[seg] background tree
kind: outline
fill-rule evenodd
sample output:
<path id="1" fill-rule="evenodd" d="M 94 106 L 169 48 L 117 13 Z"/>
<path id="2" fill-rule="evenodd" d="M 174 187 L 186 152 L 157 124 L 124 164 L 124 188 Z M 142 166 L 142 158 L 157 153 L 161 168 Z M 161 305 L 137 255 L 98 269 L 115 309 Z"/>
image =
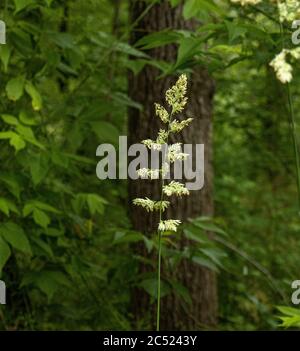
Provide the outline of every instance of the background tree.
<path id="1" fill-rule="evenodd" d="M 212 101 L 214 90 L 214 83 L 205 68 L 197 68 L 191 75 L 189 82 L 189 103 L 187 111 L 187 116 L 195 118 L 192 127 L 186 129 L 180 142 L 196 144 L 203 143 L 205 147 L 205 185 L 201 191 L 192 191 L 189 197 L 180 201 L 173 200 L 167 214 L 172 218 L 177 218 L 184 221 L 200 215 L 207 216 L 213 216 L 212 169 Z M 175 272 L 164 272 L 186 286 L 192 299 L 192 305 L 183 308 L 182 298 L 174 293 L 162 299 L 162 307 L 161 328 L 167 330 L 182 329 L 186 328 L 195 329 L 201 325 L 212 326 L 217 322 L 217 286 L 215 273 L 210 270 L 183 260 Z M 154 115 L 154 102 L 162 103 L 162 98 L 167 89 L 174 81 L 174 77 L 170 76 L 159 79 L 159 69 L 147 65 L 137 76 L 130 75 L 129 84 L 129 95 L 145 108 L 141 111 L 131 108 L 129 115 L 129 128 L 130 144 L 153 136 L 162 126 Z M 142 36 L 169 28 L 194 30 L 195 24 L 194 20 L 187 21 L 183 20 L 181 5 L 173 9 L 169 1 L 163 1 L 153 6 L 137 25 L 132 36 L 132 43 L 137 42 Z M 153 193 L 159 199 L 159 182 L 141 181 L 129 181 L 129 198 L 145 196 L 154 198 Z M 131 218 L 135 230 L 150 232 L 156 229 L 158 221 L 155 215 L 148 217 L 139 209 L 134 206 L 131 210 Z M 147 52 L 153 60 L 161 60 L 169 62 L 175 61 L 177 56 L 177 49 L 175 45 L 169 45 Z M 134 294 L 134 315 L 143 316 L 150 308 L 150 297 L 141 288 Z M 147 7 L 147 1 L 132 1 L 130 14 L 132 23 L 141 16 Z M 143 245 L 139 245 L 137 254 L 147 257 L 147 252 Z M 179 238 L 178 243 L 181 249 L 188 245 L 187 239 Z M 144 272 L 151 268 L 144 265 L 140 268 Z"/>

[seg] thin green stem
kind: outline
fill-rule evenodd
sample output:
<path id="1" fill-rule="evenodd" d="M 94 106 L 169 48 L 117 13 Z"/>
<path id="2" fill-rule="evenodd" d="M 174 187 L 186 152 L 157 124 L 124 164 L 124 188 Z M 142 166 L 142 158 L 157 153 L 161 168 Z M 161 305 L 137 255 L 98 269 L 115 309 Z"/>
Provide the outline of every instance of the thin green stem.
<path id="1" fill-rule="evenodd" d="M 160 329 L 160 316 L 161 294 L 161 272 L 162 250 L 162 231 L 158 230 L 158 250 L 157 271 L 157 307 L 156 326 L 156 330 L 159 331 Z M 162 182 L 160 198 L 161 204 L 164 198 L 163 188 L 165 183 L 164 175 L 162 173 Z M 166 148 L 168 147 L 168 143 L 170 130 L 170 126 L 172 118 L 173 112 L 172 112 L 169 119 L 167 132 L 168 130 L 168 136 L 166 142 Z M 162 219 L 162 209 L 160 206 L 159 215 L 159 223 Z M 165 160 L 166 156 L 166 151 L 165 149 L 165 154 L 163 158 L 163 162 Z"/>
<path id="2" fill-rule="evenodd" d="M 160 329 L 160 313 L 161 287 L 161 247 L 162 249 L 161 240 L 161 231 L 158 231 L 158 263 L 157 282 L 157 311 L 156 330 L 159 331 Z"/>

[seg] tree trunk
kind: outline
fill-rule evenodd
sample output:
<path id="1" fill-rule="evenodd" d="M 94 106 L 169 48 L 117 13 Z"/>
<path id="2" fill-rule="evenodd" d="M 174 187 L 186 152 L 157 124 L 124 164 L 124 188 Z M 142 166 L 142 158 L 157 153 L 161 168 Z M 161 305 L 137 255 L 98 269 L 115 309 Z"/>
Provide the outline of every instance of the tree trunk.
<path id="1" fill-rule="evenodd" d="M 188 93 L 189 101 L 188 106 L 184 113 L 185 117 L 194 117 L 192 125 L 184 130 L 182 134 L 171 141 L 194 144 L 201 143 L 205 144 L 205 185 L 201 191 L 192 191 L 190 196 L 173 200 L 167 214 L 168 218 L 179 219 L 183 221 L 200 215 L 209 216 L 213 215 L 212 182 L 213 178 L 212 167 L 212 101 L 214 90 L 214 83 L 204 68 L 197 68 L 189 78 Z M 161 304 L 161 330 L 192 330 L 215 325 L 217 320 L 217 289 L 215 273 L 207 269 L 183 260 L 176 271 L 171 274 L 180 282 L 188 288 L 192 301 L 192 306 L 184 306 L 181 298 L 172 294 L 163 298 Z M 164 93 L 175 82 L 177 77 L 169 77 L 158 80 L 159 72 L 156 68 L 148 65 L 136 76 L 129 75 L 129 93 L 132 98 L 143 106 L 145 110 L 129 109 L 129 140 L 130 144 L 139 142 L 144 139 L 155 138 L 158 131 L 162 126 L 154 111 L 154 102 L 165 104 Z M 132 42 L 138 40 L 141 36 L 167 28 L 178 29 L 193 29 L 196 22 L 183 20 L 181 6 L 172 9 L 168 1 L 164 1 L 154 6 L 138 24 L 133 34 Z M 146 196 L 153 199 L 159 199 L 160 187 L 160 181 L 152 181 L 138 180 L 129 182 L 129 199 Z M 147 214 L 141 209 L 134 207 L 130 204 L 130 213 L 134 229 L 144 232 L 152 232 L 157 228 L 158 219 L 154 213 Z M 138 319 L 151 309 L 149 296 L 140 289 L 136 289 L 133 295 L 134 314 Z M 148 53 L 156 60 L 175 61 L 177 53 L 176 45 L 169 45 L 152 50 Z M 132 23 L 137 19 L 147 6 L 144 1 L 132 1 L 131 19 Z M 137 254 L 145 257 L 149 256 L 143 246 L 137 246 Z M 190 244 L 183 238 L 178 238 L 178 245 L 182 248 Z M 141 265 L 140 273 L 153 271 L 153 267 Z M 154 318 L 151 325 L 154 329 Z M 155 317 L 155 313 L 151 314 Z"/>

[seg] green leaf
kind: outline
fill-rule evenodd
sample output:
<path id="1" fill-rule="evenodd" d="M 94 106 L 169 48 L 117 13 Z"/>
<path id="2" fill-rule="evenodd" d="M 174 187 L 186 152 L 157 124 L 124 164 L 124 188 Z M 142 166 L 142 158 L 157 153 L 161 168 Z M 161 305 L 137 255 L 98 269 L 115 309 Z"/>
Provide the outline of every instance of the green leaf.
<path id="1" fill-rule="evenodd" d="M 300 309 L 295 308 L 287 306 L 276 306 L 276 307 L 281 313 L 291 317 L 296 316 L 296 315 L 300 317 Z"/>
<path id="2" fill-rule="evenodd" d="M 46 176 L 49 170 L 49 158 L 41 153 L 39 153 L 39 154 L 32 157 L 30 164 L 30 173 L 31 171 L 32 180 L 35 186 L 39 184 Z"/>
<path id="3" fill-rule="evenodd" d="M 0 237 L 0 272 L 1 272 L 4 266 L 9 258 L 11 254 L 11 251 L 9 245 Z"/>
<path id="4" fill-rule="evenodd" d="M 18 210 L 14 203 L 12 201 L 2 197 L 0 197 L 0 210 L 8 216 L 9 216 L 10 212 L 11 211 L 17 213 L 18 213 Z"/>
<path id="5" fill-rule="evenodd" d="M 169 0 L 171 4 L 172 8 L 173 7 L 177 6 L 180 2 L 180 0 Z"/>
<path id="6" fill-rule="evenodd" d="M 46 294 L 48 300 L 51 300 L 54 294 L 62 287 L 68 287 L 70 283 L 64 273 L 57 271 L 45 271 L 40 272 L 35 272 L 27 273 L 23 278 L 21 283 L 21 287 L 29 285 L 34 285 L 39 288 L 42 292 Z"/>
<path id="7" fill-rule="evenodd" d="M 34 212 L 35 209 L 38 209 L 43 211 L 50 212 L 57 214 L 61 214 L 61 211 L 60 211 L 52 206 L 38 200 L 31 200 L 27 202 L 23 209 L 23 216 L 25 217 Z"/>
<path id="8" fill-rule="evenodd" d="M 22 123 L 29 126 L 33 126 L 39 124 L 39 123 L 35 117 L 30 115 L 28 112 L 29 111 L 21 111 L 19 115 L 19 118 Z"/>
<path id="9" fill-rule="evenodd" d="M 32 106 L 35 111 L 39 111 L 42 107 L 42 99 L 40 94 L 33 84 L 31 82 L 27 81 L 25 85 L 25 89 L 27 93 L 28 93 L 32 100 Z"/>
<path id="10" fill-rule="evenodd" d="M 19 28 L 12 28 L 12 30 L 10 34 L 10 39 L 12 43 L 16 50 L 20 53 L 25 56 L 31 55 L 33 50 L 33 48 L 31 38 L 29 34 Z"/>
<path id="11" fill-rule="evenodd" d="M 48 229 L 47 227 L 43 233 L 44 234 L 51 237 L 59 237 L 64 235 L 64 231 L 60 229 L 48 227 Z"/>
<path id="12" fill-rule="evenodd" d="M 235 23 L 227 21 L 225 21 L 225 24 L 228 31 L 229 43 L 235 42 L 234 41 L 234 40 L 240 37 L 245 37 L 243 36 L 247 33 L 247 29 L 243 26 L 241 26 Z"/>
<path id="13" fill-rule="evenodd" d="M 192 220 L 191 219 L 191 223 L 195 226 L 209 232 L 212 232 L 217 233 L 223 236 L 228 236 L 228 234 L 222 229 L 217 226 L 214 223 L 208 222 L 212 219 L 200 217 Z"/>
<path id="14" fill-rule="evenodd" d="M 23 139 L 36 146 L 42 149 L 45 149 L 44 145 L 41 144 L 36 138 L 32 130 L 29 126 L 25 126 L 21 124 L 20 124 L 16 126 L 16 129 L 20 136 L 22 136 Z"/>
<path id="15" fill-rule="evenodd" d="M 76 49 L 75 41 L 73 36 L 69 33 L 50 32 L 48 34 L 48 38 L 52 40 L 55 44 L 64 49 Z"/>
<path id="16" fill-rule="evenodd" d="M 157 299 L 157 279 L 145 279 L 138 285 L 141 287 L 152 297 L 156 299 Z M 162 280 L 161 283 L 161 297 L 163 297 L 167 295 L 171 292 L 171 289 L 168 283 Z"/>
<path id="17" fill-rule="evenodd" d="M 0 180 L 6 184 L 8 189 L 18 200 L 20 199 L 20 195 L 21 189 L 17 179 L 14 174 L 10 173 L 0 173 Z"/>
<path id="18" fill-rule="evenodd" d="M 193 17 L 198 17 L 204 14 L 209 14 L 211 13 L 215 15 L 217 14 L 221 15 L 224 11 L 211 0 L 187 0 L 185 3 L 183 11 L 183 15 L 185 19 L 189 19 Z"/>
<path id="19" fill-rule="evenodd" d="M 16 13 L 20 11 L 29 5 L 34 3 L 34 1 L 32 0 L 14 0 L 15 6 L 15 11 Z"/>
<path id="20" fill-rule="evenodd" d="M 45 0 L 46 3 L 48 7 L 50 7 L 53 1 L 54 0 Z"/>
<path id="21" fill-rule="evenodd" d="M 0 58 L 3 64 L 3 68 L 4 73 L 6 73 L 8 68 L 9 61 L 11 54 L 11 50 L 9 46 L 7 45 L 1 45 L 0 48 Z"/>
<path id="22" fill-rule="evenodd" d="M 33 211 L 33 218 L 35 222 L 39 225 L 44 228 L 47 228 L 51 221 L 48 215 L 43 211 L 37 208 L 34 208 Z"/>
<path id="23" fill-rule="evenodd" d="M 11 131 L 6 131 L 4 132 L 0 132 L 0 139 L 10 139 L 17 133 L 15 133 Z"/>
<path id="24" fill-rule="evenodd" d="M 116 51 L 119 51 L 128 55 L 133 56 L 140 58 L 147 58 L 148 56 L 143 52 L 133 47 L 126 43 L 121 42 L 117 44 L 114 47 Z"/>
<path id="25" fill-rule="evenodd" d="M 16 151 L 17 152 L 25 148 L 26 144 L 24 140 L 23 140 L 21 136 L 15 133 L 14 134 L 10 140 L 10 145 L 14 147 Z"/>
<path id="26" fill-rule="evenodd" d="M 7 201 L 3 198 L 0 198 L 0 210 L 5 214 L 7 215 L 5 216 L 9 216 L 9 209 Z"/>
<path id="27" fill-rule="evenodd" d="M 87 197 L 87 202 L 91 215 L 93 215 L 96 213 L 103 214 L 104 210 L 104 205 L 107 204 L 107 201 L 103 198 L 100 196 L 96 194 L 88 194 Z"/>
<path id="28" fill-rule="evenodd" d="M 210 240 L 206 234 L 203 231 L 196 228 L 187 228 L 189 229 L 184 229 L 184 234 L 187 239 L 192 240 L 201 244 L 206 244 L 211 241 Z"/>
<path id="29" fill-rule="evenodd" d="M 10 200 L 6 199 L 2 197 L 0 197 L 0 210 L 8 216 L 9 216 L 10 212 L 11 211 L 16 213 L 20 213 L 19 212 L 15 204 Z"/>
<path id="30" fill-rule="evenodd" d="M 19 77 L 9 80 L 6 86 L 6 91 L 7 95 L 10 100 L 16 101 L 21 98 L 24 92 L 24 85 L 25 81 L 24 77 Z"/>
<path id="31" fill-rule="evenodd" d="M 227 254 L 221 250 L 217 248 L 200 248 L 200 252 L 201 252 L 206 256 L 212 260 L 217 266 L 222 267 L 223 267 L 223 263 L 220 261 L 227 256 Z"/>
<path id="32" fill-rule="evenodd" d="M 194 38 L 184 38 L 180 40 L 180 44 L 177 57 L 176 66 L 177 67 L 185 63 L 192 58 L 197 53 L 202 42 L 200 39 Z"/>
<path id="33" fill-rule="evenodd" d="M 158 32 L 156 32 L 143 36 L 135 45 L 138 47 L 140 47 L 145 50 L 154 48 L 162 46 L 176 42 L 176 41 L 182 37 L 182 33 L 174 31 L 169 29 Z"/>
<path id="34" fill-rule="evenodd" d="M 61 214 L 61 211 L 54 207 L 46 203 L 42 202 L 38 200 L 32 200 L 31 203 L 34 207 L 38 208 L 45 211 L 50 212 L 57 214 Z"/>
<path id="35" fill-rule="evenodd" d="M 281 326 L 285 328 L 289 328 L 293 327 L 295 328 L 300 327 L 300 311 L 299 309 L 286 306 L 277 306 L 276 308 L 283 314 L 282 316 L 278 316 L 278 318 L 282 321 Z"/>
<path id="36" fill-rule="evenodd" d="M 1 117 L 5 123 L 9 124 L 10 125 L 18 125 L 19 123 L 18 119 L 15 117 L 11 115 L 6 114 L 2 114 Z"/>
<path id="37" fill-rule="evenodd" d="M 98 121 L 100 122 L 92 122 L 91 124 L 94 132 L 97 136 L 101 142 L 110 142 L 114 144 L 118 144 L 119 133 L 118 129 L 112 124 L 108 122 L 102 121 Z"/>
<path id="38" fill-rule="evenodd" d="M 144 240 L 144 236 L 141 233 L 132 231 L 126 232 L 121 232 L 119 231 L 115 233 L 113 244 L 130 243 L 142 241 Z"/>
<path id="39" fill-rule="evenodd" d="M 50 257 L 54 257 L 54 255 L 50 245 L 38 237 L 33 236 L 32 235 L 31 240 L 36 246 L 36 249 L 33 250 L 35 255 L 42 254 L 43 254 Z"/>
<path id="40" fill-rule="evenodd" d="M 190 305 L 192 304 L 192 300 L 188 289 L 180 283 L 176 281 L 169 281 L 172 286 L 173 290 L 188 304 Z"/>
<path id="41" fill-rule="evenodd" d="M 11 140 L 9 142 L 11 146 L 12 146 L 18 151 L 22 149 L 26 146 L 26 144 L 22 138 L 19 135 L 12 131 L 7 131 L 5 132 L 0 132 L 0 139 L 7 139 Z"/>
<path id="42" fill-rule="evenodd" d="M 214 263 L 209 259 L 199 255 L 195 255 L 193 256 L 192 257 L 192 261 L 197 264 L 204 267 L 208 268 L 216 272 L 218 272 L 219 271 L 215 263 Z"/>
<path id="43" fill-rule="evenodd" d="M 6 223 L 1 225 L 0 228 L 0 233 L 2 237 L 3 238 L 14 248 L 25 253 L 32 254 L 30 245 L 27 237 L 24 232 L 22 228 L 16 224 L 12 222 L 8 222 Z"/>

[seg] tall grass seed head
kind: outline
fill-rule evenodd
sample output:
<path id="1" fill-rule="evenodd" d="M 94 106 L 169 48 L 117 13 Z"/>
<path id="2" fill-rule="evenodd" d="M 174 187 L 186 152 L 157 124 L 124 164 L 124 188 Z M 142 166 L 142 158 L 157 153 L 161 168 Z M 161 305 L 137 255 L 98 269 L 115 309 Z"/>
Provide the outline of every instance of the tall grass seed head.
<path id="1" fill-rule="evenodd" d="M 184 74 L 182 74 L 177 81 L 174 86 L 169 89 L 166 93 L 166 100 L 168 104 L 172 107 L 172 113 L 176 113 L 181 112 L 184 108 L 187 102 L 186 92 L 187 90 L 187 76 Z"/>

